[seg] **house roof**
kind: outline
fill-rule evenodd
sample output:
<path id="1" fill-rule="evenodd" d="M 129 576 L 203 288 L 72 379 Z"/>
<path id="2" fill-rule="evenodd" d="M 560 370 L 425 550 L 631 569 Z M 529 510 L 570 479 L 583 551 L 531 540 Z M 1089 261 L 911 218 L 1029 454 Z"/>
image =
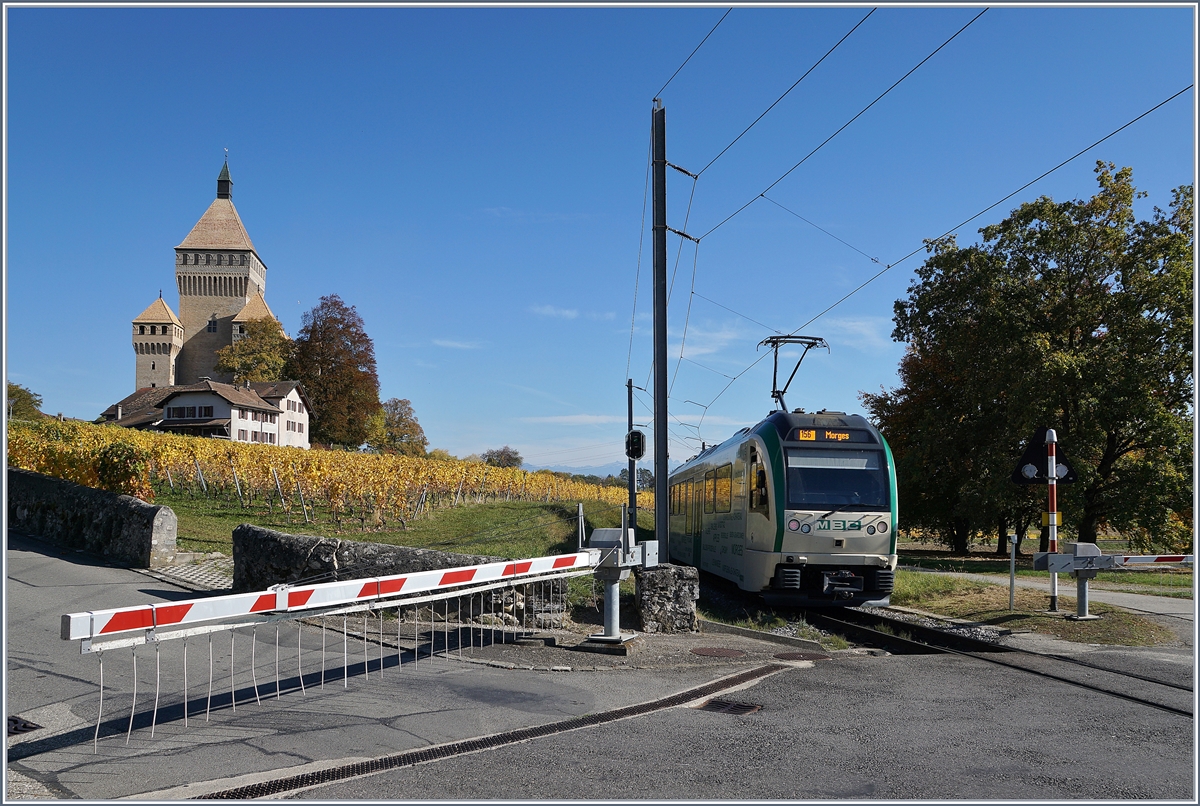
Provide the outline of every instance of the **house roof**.
<path id="1" fill-rule="evenodd" d="M 149 323 L 156 323 L 169 322 L 181 327 L 181 322 L 161 297 L 157 299 L 138 316 L 133 321 L 134 325 L 140 322 Z"/>
<path id="2" fill-rule="evenodd" d="M 126 421 L 146 415 L 160 415 L 159 404 L 175 387 L 145 387 L 138 390 L 104 410 L 100 416 L 99 420 L 116 422 L 117 411 L 118 405 L 122 410 L 121 425 L 127 425 Z M 136 424 L 130 421 L 131 426 Z"/>
<path id="3" fill-rule="evenodd" d="M 240 218 L 231 200 L 227 198 L 217 198 L 211 204 L 183 241 L 175 248 L 184 250 L 197 249 L 232 249 L 256 251 Z"/>
<path id="4" fill-rule="evenodd" d="M 295 390 L 303 402 L 306 410 L 311 413 L 312 408 L 303 386 L 299 381 L 291 380 L 285 380 L 276 382 L 252 382 L 249 387 L 265 400 L 270 401 L 276 401 L 282 399 Z"/>
<path id="5" fill-rule="evenodd" d="M 168 387 L 170 393 L 164 397 L 159 405 L 165 407 L 169 401 L 181 394 L 190 393 L 210 393 L 218 395 L 235 407 L 268 411 L 272 413 L 277 413 L 281 410 L 275 405 L 262 398 L 251 388 L 216 382 L 209 380 L 189 385 Z"/>
<path id="6" fill-rule="evenodd" d="M 275 319 L 273 313 L 269 308 L 265 300 L 263 293 L 259 291 L 249 300 L 232 320 L 234 323 L 245 322 L 251 320 L 268 318 Z"/>

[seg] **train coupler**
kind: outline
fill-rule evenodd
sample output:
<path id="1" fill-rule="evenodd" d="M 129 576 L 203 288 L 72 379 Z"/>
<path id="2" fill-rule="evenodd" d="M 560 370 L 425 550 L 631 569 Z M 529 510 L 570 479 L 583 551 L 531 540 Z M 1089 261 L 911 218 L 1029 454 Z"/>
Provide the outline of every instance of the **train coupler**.
<path id="1" fill-rule="evenodd" d="M 849 599 L 862 594 L 864 590 L 864 577 L 854 575 L 851 571 L 844 569 L 832 572 L 822 572 L 823 581 L 822 594 L 831 595 L 837 598 Z"/>

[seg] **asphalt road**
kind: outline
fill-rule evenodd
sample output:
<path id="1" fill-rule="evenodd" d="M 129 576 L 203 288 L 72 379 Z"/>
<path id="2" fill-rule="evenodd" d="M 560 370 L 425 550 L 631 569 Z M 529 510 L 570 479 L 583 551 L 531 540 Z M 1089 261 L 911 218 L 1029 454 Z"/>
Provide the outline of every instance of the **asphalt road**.
<path id="1" fill-rule="evenodd" d="M 501 668 L 447 658 L 375 670 L 364 680 L 360 662 L 342 682 L 341 633 L 327 630 L 326 683 L 319 687 L 320 628 L 281 630 L 280 697 L 275 696 L 274 629 L 259 630 L 252 682 L 249 632 L 239 632 L 233 658 L 237 709 L 229 703 L 230 650 L 228 633 L 213 640 L 214 694 L 207 720 L 208 640 L 189 640 L 188 725 L 183 724 L 182 646 L 179 640 L 137 649 L 137 712 L 126 744 L 132 701 L 133 650 L 106 651 L 100 740 L 93 746 L 99 704 L 99 660 L 57 637 L 61 613 L 196 596 L 166 583 L 9 535 L 6 608 L 7 714 L 25 717 L 43 727 L 8 741 L 8 770 L 43 794 L 81 799 L 203 797 L 226 789 L 461 740 L 597 714 L 667 696 L 774 662 L 780 669 L 724 697 L 762 707 L 742 717 L 678 707 L 290 793 L 300 799 L 522 799 L 526 798 L 745 799 L 1195 799 L 1193 720 L 954 656 L 877 656 L 847 653 L 813 663 L 784 664 L 774 658 L 781 646 L 723 634 L 649 639 L 640 652 L 626 660 L 542 647 L 494 647 L 465 654 L 534 668 Z M 1153 649 L 1155 670 L 1191 680 L 1194 665 L 1191 647 Z M 689 651 L 700 646 L 739 649 L 739 658 L 707 658 Z M 352 665 L 363 645 L 352 637 L 347 644 Z M 299 692 L 297 668 L 305 673 L 305 692 Z M 159 710 L 152 713 L 158 677 Z"/>

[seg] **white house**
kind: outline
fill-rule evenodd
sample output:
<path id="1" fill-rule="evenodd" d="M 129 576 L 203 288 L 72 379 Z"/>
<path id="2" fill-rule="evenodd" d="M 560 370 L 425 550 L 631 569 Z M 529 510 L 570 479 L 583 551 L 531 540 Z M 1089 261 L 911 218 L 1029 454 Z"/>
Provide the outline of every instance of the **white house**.
<path id="1" fill-rule="evenodd" d="M 157 430 L 229 439 L 233 441 L 309 448 L 309 406 L 300 384 L 294 381 L 254 384 L 239 386 L 204 380 L 199 383 L 186 386 L 172 387 L 169 394 L 160 401 L 162 419 L 153 426 Z"/>

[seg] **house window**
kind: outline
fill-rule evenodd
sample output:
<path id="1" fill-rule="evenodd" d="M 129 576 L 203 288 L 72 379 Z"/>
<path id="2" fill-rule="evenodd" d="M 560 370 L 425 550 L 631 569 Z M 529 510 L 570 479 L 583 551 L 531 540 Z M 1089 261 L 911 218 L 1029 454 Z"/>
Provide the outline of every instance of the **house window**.
<path id="1" fill-rule="evenodd" d="M 186 418 L 196 418 L 196 406 L 190 406 L 186 408 Z"/>
<path id="2" fill-rule="evenodd" d="M 247 431 L 244 429 L 239 429 L 237 433 L 238 434 L 237 439 L 240 441 L 247 441 Z"/>
<path id="3" fill-rule="evenodd" d="M 205 406 L 200 408 L 200 417 L 213 417 L 213 406 Z"/>
<path id="4" fill-rule="evenodd" d="M 214 313 L 210 318 L 207 327 L 207 332 L 213 333 L 217 333 L 217 320 Z"/>
<path id="5" fill-rule="evenodd" d="M 305 427 L 304 429 L 304 424 L 304 422 L 297 423 L 297 431 L 300 433 L 304 433 Z"/>

